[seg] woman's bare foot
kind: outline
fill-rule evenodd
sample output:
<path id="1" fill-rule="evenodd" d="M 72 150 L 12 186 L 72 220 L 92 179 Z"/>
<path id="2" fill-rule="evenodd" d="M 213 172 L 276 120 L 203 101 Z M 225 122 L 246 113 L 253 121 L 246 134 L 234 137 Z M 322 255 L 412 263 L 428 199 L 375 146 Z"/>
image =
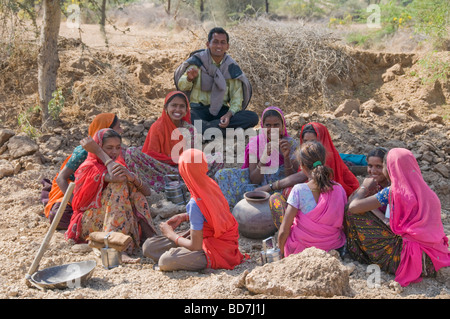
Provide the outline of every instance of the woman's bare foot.
<path id="1" fill-rule="evenodd" d="M 141 259 L 142 258 L 134 258 L 130 257 L 127 253 L 123 252 L 122 253 L 121 255 L 122 263 L 129 264 L 133 264 L 140 263 Z"/>

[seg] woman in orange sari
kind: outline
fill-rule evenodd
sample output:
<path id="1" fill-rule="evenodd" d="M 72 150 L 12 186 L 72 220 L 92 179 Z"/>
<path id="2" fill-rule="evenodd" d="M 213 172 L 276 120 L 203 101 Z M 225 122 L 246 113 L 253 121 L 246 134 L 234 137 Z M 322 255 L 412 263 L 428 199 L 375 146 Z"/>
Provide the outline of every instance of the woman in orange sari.
<path id="1" fill-rule="evenodd" d="M 142 148 L 138 147 L 129 147 L 125 156 L 125 160 L 130 170 L 140 175 L 145 183 L 157 192 L 164 192 L 164 175 L 178 175 L 178 158 L 185 149 L 194 147 L 195 135 L 195 129 L 191 122 L 190 113 L 190 105 L 187 97 L 182 91 L 173 91 L 168 94 L 165 99 L 163 112 L 156 122 L 152 124 L 148 132 L 146 139 Z M 213 156 L 219 159 L 210 161 L 208 175 L 213 176 L 223 165 L 220 153 Z"/>
<path id="2" fill-rule="evenodd" d="M 68 228 L 65 235 L 66 239 L 79 243 L 85 242 L 90 233 L 98 231 L 106 232 L 115 231 L 131 236 L 133 240 L 123 255 L 125 261 L 129 260 L 129 255 L 148 237 L 152 236 L 156 233 L 152 225 L 152 220 L 149 209 L 148 203 L 145 197 L 150 195 L 151 190 L 143 184 L 139 177 L 127 169 L 122 156 L 121 145 L 121 136 L 112 129 L 102 129 L 95 134 L 93 139 L 109 157 L 105 164 L 95 153 L 89 153 L 88 157 L 75 173 L 75 186 L 72 204 L 74 211 Z M 114 167 L 112 176 L 106 167 L 109 162 L 113 162 Z"/>
<path id="3" fill-rule="evenodd" d="M 228 203 L 216 182 L 207 175 L 208 166 L 203 152 L 196 149 L 190 149 L 183 152 L 179 160 L 179 167 L 180 173 L 192 196 L 186 208 L 188 213 L 176 215 L 160 225 L 162 236 L 158 236 L 148 239 L 143 246 L 143 254 L 157 262 L 160 269 L 164 271 L 185 270 L 194 271 L 206 268 L 219 269 L 232 269 L 243 261 L 244 257 L 239 250 L 239 240 L 238 223 L 230 211 Z M 184 221 L 189 221 L 191 226 L 187 234 L 176 233 L 175 229 Z"/>
<path id="4" fill-rule="evenodd" d="M 88 153 L 80 144 L 74 150 L 72 154 L 67 157 L 61 166 L 59 172 L 54 178 L 52 182 L 46 179 L 41 182 L 44 184 L 44 189 L 42 193 L 42 200 L 45 206 L 44 209 L 44 215 L 48 218 L 50 223 L 51 223 L 59 208 L 61 202 L 70 182 L 74 182 L 74 173 L 82 163 L 86 160 Z M 114 113 L 101 113 L 96 116 L 89 126 L 88 133 L 92 138 L 100 129 L 111 128 L 121 134 L 123 131 L 119 118 Z M 64 230 L 68 228 L 73 211 L 71 202 L 69 202 L 57 227 L 57 229 L 62 229 Z"/>

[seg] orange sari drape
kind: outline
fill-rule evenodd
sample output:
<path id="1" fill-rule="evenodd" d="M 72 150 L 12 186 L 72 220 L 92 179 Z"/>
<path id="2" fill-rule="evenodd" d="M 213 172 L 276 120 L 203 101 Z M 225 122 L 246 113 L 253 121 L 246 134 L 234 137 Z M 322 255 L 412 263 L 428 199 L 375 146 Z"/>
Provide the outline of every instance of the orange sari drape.
<path id="1" fill-rule="evenodd" d="M 204 153 L 196 149 L 188 149 L 181 154 L 179 161 L 179 168 L 180 174 L 203 215 L 206 219 L 203 230 L 203 249 L 207 257 L 208 263 L 208 267 L 214 269 L 232 269 L 237 265 L 241 263 L 244 258 L 243 254 L 239 250 L 238 238 L 239 240 L 238 224 L 231 212 L 228 203 L 218 185 L 214 180 L 207 176 L 208 167 Z"/>

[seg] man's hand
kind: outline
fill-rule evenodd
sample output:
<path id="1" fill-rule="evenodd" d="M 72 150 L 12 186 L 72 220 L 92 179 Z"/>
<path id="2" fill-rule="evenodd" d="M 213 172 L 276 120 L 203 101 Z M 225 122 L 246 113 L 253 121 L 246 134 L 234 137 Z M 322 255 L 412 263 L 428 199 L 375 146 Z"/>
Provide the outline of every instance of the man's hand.
<path id="1" fill-rule="evenodd" d="M 197 68 L 193 67 L 192 67 L 188 69 L 186 73 L 187 77 L 187 80 L 190 82 L 192 82 L 198 77 L 199 71 Z"/>
<path id="2" fill-rule="evenodd" d="M 219 127 L 224 128 L 228 127 L 228 126 L 230 122 L 230 118 L 231 120 L 232 115 L 231 111 L 229 111 L 224 115 L 220 118 L 220 120 Z"/>

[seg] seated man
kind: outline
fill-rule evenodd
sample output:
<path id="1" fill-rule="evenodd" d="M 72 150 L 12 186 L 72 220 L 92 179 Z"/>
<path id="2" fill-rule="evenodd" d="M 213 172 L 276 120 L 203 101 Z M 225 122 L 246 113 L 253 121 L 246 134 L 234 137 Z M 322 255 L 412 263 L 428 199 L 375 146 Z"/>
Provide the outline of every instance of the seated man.
<path id="1" fill-rule="evenodd" d="M 209 128 L 220 128 L 224 137 L 227 128 L 241 128 L 245 129 L 256 126 L 260 120 L 255 112 L 245 110 L 251 98 L 252 88 L 247 78 L 235 61 L 226 53 L 229 48 L 229 36 L 223 28 L 213 28 L 209 33 L 208 37 L 207 48 L 193 52 L 190 58 L 181 64 L 174 73 L 175 86 L 180 90 L 187 92 L 190 98 L 191 114 L 191 119 L 194 125 L 196 120 L 202 120 L 202 134 Z"/>

